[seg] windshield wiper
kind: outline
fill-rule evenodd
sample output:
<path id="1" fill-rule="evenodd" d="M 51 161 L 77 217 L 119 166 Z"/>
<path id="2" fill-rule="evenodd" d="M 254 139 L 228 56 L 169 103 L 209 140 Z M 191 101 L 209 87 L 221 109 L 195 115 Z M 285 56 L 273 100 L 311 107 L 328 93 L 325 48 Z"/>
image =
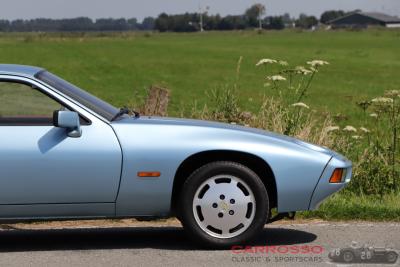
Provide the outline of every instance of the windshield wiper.
<path id="1" fill-rule="evenodd" d="M 112 121 L 116 120 L 116 119 L 125 114 L 129 114 L 130 112 L 130 110 L 128 108 L 124 107 L 125 108 L 120 108 L 119 112 L 113 117 Z M 136 119 L 137 118 L 140 116 L 140 113 L 135 111 L 131 111 L 134 113 Z"/>
<path id="2" fill-rule="evenodd" d="M 134 110 L 132 110 L 133 115 L 134 113 L 135 118 L 139 118 L 140 117 L 140 113 Z"/>
<path id="3" fill-rule="evenodd" d="M 116 120 L 117 118 L 125 114 L 129 114 L 129 109 L 125 107 L 126 108 L 120 108 L 119 112 L 112 118 L 112 121 Z"/>

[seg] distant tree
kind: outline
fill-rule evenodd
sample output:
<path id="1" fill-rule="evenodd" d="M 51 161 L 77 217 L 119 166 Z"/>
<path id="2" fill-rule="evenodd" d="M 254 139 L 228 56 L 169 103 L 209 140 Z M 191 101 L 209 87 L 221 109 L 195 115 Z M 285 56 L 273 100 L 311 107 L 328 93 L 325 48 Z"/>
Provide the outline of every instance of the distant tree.
<path id="1" fill-rule="evenodd" d="M 309 29 L 318 24 L 318 19 L 314 16 L 309 16 L 304 14 L 300 14 L 299 18 L 296 21 L 296 27 L 307 29 Z"/>
<path id="2" fill-rule="evenodd" d="M 170 22 L 173 26 L 169 29 L 176 32 L 190 32 L 197 31 L 198 29 L 197 24 L 198 19 L 197 14 L 184 13 L 186 14 L 169 16 L 170 20 Z"/>
<path id="3" fill-rule="evenodd" d="M 218 30 L 218 26 L 221 20 L 221 17 L 218 13 L 217 15 L 209 16 L 210 15 L 204 16 L 203 21 L 204 19 L 204 24 L 203 26 L 205 30 Z"/>
<path id="4" fill-rule="evenodd" d="M 285 13 L 282 17 L 281 15 L 282 20 L 285 25 L 289 25 L 293 24 L 294 20 L 291 18 L 289 13 Z"/>
<path id="5" fill-rule="evenodd" d="M 122 19 L 115 19 L 109 18 L 105 19 L 103 18 L 101 19 L 97 19 L 95 23 L 95 26 L 96 30 L 103 31 L 125 31 L 129 29 L 129 25 L 126 19 L 120 18 Z"/>
<path id="6" fill-rule="evenodd" d="M 15 20 L 11 21 L 5 20 L 0 20 L 0 31 L 14 31 L 18 32 L 31 31 L 42 31 L 46 32 L 57 31 L 117 31 L 140 30 L 157 30 L 161 32 L 169 31 L 182 32 L 188 32 L 197 31 L 201 28 L 198 13 L 188 13 L 172 15 L 161 13 L 157 18 L 147 17 L 140 23 L 134 18 L 127 19 L 123 18 L 118 19 L 108 18 L 100 18 L 94 21 L 86 17 L 81 17 L 69 19 L 48 19 L 44 18 L 25 20 Z M 318 24 L 317 18 L 313 16 L 308 16 L 302 13 L 297 20 L 291 18 L 287 13 L 281 16 L 270 16 L 262 18 L 266 11 L 265 5 L 260 4 L 255 4 L 247 9 L 243 15 L 228 15 L 222 18 L 219 14 L 215 15 L 203 14 L 203 28 L 206 30 L 239 30 L 251 27 L 256 27 L 279 30 L 294 24 L 298 27 L 308 29 Z M 321 16 L 321 22 L 325 23 L 336 18 L 347 14 L 362 11 L 356 10 L 346 13 L 340 10 L 330 10 L 325 12 Z"/>
<path id="7" fill-rule="evenodd" d="M 218 26 L 218 29 L 221 30 L 236 30 L 245 29 L 247 25 L 246 20 L 247 19 L 243 16 L 235 16 L 229 15 L 227 16 L 222 18 Z"/>
<path id="8" fill-rule="evenodd" d="M 165 13 L 161 13 L 157 18 L 155 21 L 155 29 L 156 29 L 161 32 L 165 32 L 169 30 L 169 16 Z"/>
<path id="9" fill-rule="evenodd" d="M 346 14 L 344 11 L 340 10 L 328 10 L 330 11 L 326 11 L 321 15 L 320 20 L 320 22 L 325 24 L 329 22 L 330 21 L 343 16 Z"/>
<path id="10" fill-rule="evenodd" d="M 90 18 L 84 17 L 77 17 L 79 18 L 67 19 L 61 19 L 59 22 L 59 26 L 58 30 L 61 31 L 88 31 L 93 30 L 93 22 Z"/>
<path id="11" fill-rule="evenodd" d="M 10 27 L 10 22 L 7 20 L 0 20 L 0 31 L 5 32 L 5 31 L 9 31 Z"/>
<path id="12" fill-rule="evenodd" d="M 198 14 L 194 13 L 189 13 L 174 15 L 168 15 L 162 12 L 155 21 L 155 29 L 156 29 L 162 32 L 168 31 L 183 32 L 191 32 L 199 30 L 199 21 Z"/>
<path id="13" fill-rule="evenodd" d="M 285 28 L 285 24 L 283 18 L 283 16 L 269 16 L 264 19 L 264 28 L 268 29 L 281 30 Z"/>
<path id="14" fill-rule="evenodd" d="M 94 22 L 92 19 L 85 17 L 76 17 L 78 18 L 64 19 L 52 19 L 42 18 L 26 20 L 19 19 L 11 21 L 7 20 L 0 20 L 0 31 L 21 32 L 39 31 L 48 32 L 71 31 L 117 31 L 140 30 L 154 30 L 155 19 L 150 17 L 145 18 L 142 23 L 138 23 L 136 18 L 132 18 L 127 20 L 124 18 L 117 19 L 109 18 L 106 19 L 102 18 L 98 19 Z"/>
<path id="15" fill-rule="evenodd" d="M 263 5 L 259 3 L 255 4 L 246 10 L 245 15 L 247 19 L 248 25 L 248 26 L 253 27 L 259 27 L 261 30 L 262 26 L 262 17 L 266 12 L 266 7 Z"/>
<path id="16" fill-rule="evenodd" d="M 25 21 L 20 19 L 19 19 L 12 21 L 10 26 L 13 31 L 21 32 L 26 31 L 28 31 L 26 25 Z"/>
<path id="17" fill-rule="evenodd" d="M 131 18 L 127 20 L 127 23 L 129 30 L 135 30 L 139 29 L 139 24 L 136 18 Z"/>
<path id="18" fill-rule="evenodd" d="M 40 19 L 32 19 L 28 21 L 25 21 L 25 25 L 29 28 L 29 31 L 46 31 L 44 32 L 53 31 L 60 31 L 61 29 L 61 21 L 59 20 L 48 19 L 42 18 L 38 18 Z"/>
<path id="19" fill-rule="evenodd" d="M 144 18 L 140 26 L 140 29 L 143 30 L 153 30 L 155 26 L 155 19 L 152 17 L 147 17 L 145 18 Z"/>

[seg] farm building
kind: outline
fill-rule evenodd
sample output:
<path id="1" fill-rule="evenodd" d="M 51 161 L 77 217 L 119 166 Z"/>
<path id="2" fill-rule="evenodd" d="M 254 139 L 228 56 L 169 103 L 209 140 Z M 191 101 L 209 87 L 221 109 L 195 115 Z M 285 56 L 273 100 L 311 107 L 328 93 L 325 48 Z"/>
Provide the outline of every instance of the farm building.
<path id="1" fill-rule="evenodd" d="M 400 18 L 392 16 L 387 15 L 382 13 L 370 12 L 355 12 L 336 19 L 329 22 L 329 23 L 333 28 L 354 27 L 358 27 L 362 28 L 370 26 L 382 26 L 390 28 L 400 28 Z"/>

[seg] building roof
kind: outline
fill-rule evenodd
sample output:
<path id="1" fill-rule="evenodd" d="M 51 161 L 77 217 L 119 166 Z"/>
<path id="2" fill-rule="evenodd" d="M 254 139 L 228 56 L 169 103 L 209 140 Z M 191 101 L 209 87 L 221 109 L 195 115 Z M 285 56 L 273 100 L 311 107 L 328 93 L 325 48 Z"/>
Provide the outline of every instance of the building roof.
<path id="1" fill-rule="evenodd" d="M 380 21 L 388 23 L 393 22 L 400 23 L 400 18 L 393 16 L 388 15 L 386 14 L 375 12 L 360 12 L 359 14 L 373 18 Z"/>
<path id="2" fill-rule="evenodd" d="M 354 12 L 341 17 L 340 17 L 328 22 L 329 24 L 333 23 L 342 19 L 356 14 L 368 17 L 385 23 L 400 23 L 400 18 L 398 17 L 392 16 L 385 14 L 377 12 Z"/>
<path id="3" fill-rule="evenodd" d="M 42 68 L 31 66 L 22 65 L 6 64 L 0 64 L 0 74 L 7 74 L 20 75 L 33 77 L 35 75 L 39 72 L 43 70 Z"/>

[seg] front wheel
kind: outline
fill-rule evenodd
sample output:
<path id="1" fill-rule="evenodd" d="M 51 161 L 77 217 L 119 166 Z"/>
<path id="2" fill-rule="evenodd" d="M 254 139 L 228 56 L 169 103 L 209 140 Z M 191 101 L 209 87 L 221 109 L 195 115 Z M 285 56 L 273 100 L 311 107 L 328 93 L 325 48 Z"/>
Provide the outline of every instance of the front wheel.
<path id="1" fill-rule="evenodd" d="M 355 257 L 353 253 L 354 252 L 349 251 L 345 251 L 343 254 L 343 261 L 347 263 L 350 263 L 354 261 Z"/>
<path id="2" fill-rule="evenodd" d="M 234 162 L 214 162 L 203 166 L 197 170 L 188 178 L 183 187 L 180 200 L 180 206 L 182 222 L 184 227 L 190 235 L 196 237 L 195 239 L 206 245 L 219 248 L 227 247 L 244 243 L 252 238 L 263 229 L 265 222 L 269 215 L 269 201 L 267 191 L 260 178 L 251 170 L 245 166 Z"/>
<path id="3" fill-rule="evenodd" d="M 397 253 L 392 251 L 393 252 L 389 252 L 386 256 L 387 262 L 391 263 L 395 263 L 397 261 L 398 255 Z"/>

